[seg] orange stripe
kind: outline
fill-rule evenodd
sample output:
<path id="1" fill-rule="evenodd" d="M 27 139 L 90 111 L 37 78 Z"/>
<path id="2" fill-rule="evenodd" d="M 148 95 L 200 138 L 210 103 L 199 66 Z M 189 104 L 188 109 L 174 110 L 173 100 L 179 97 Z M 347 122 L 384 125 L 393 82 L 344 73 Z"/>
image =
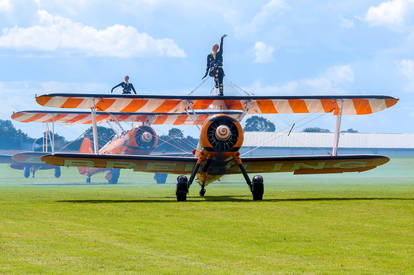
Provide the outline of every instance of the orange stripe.
<path id="1" fill-rule="evenodd" d="M 133 99 L 128 105 L 121 110 L 121 112 L 135 112 L 142 108 L 148 101 L 147 99 Z"/>
<path id="2" fill-rule="evenodd" d="M 268 114 L 274 113 L 278 113 L 278 112 L 275 107 L 272 100 L 256 100 L 257 105 L 259 108 L 261 113 Z"/>
<path id="3" fill-rule="evenodd" d="M 46 115 L 48 114 L 43 113 L 41 114 L 37 114 L 27 119 L 20 121 L 23 122 L 32 122 L 37 120 L 45 116 Z"/>
<path id="4" fill-rule="evenodd" d="M 240 100 L 224 100 L 224 103 L 228 110 L 244 110 L 243 106 L 242 105 Z"/>
<path id="5" fill-rule="evenodd" d="M 338 109 L 338 107 L 336 101 L 337 100 L 327 99 L 321 99 L 321 103 L 323 107 L 325 113 L 328 113 L 333 112 L 333 111 Z"/>
<path id="6" fill-rule="evenodd" d="M 54 121 L 56 122 L 60 122 L 60 120 L 61 120 L 67 116 L 69 115 L 67 114 L 58 114 L 54 115 Z"/>
<path id="7" fill-rule="evenodd" d="M 109 117 L 111 115 L 97 115 L 96 119 L 97 121 L 98 122 L 99 122 Z"/>
<path id="8" fill-rule="evenodd" d="M 140 116 L 135 116 L 134 121 L 137 122 L 143 122 L 147 121 L 147 120 L 149 116 L 145 115 L 138 115 Z"/>
<path id="9" fill-rule="evenodd" d="M 208 114 L 204 114 L 202 115 L 198 115 L 199 119 L 200 120 L 203 125 L 208 118 L 209 116 Z M 197 125 L 201 124 L 200 123 L 197 119 L 195 124 Z"/>
<path id="10" fill-rule="evenodd" d="M 391 107 L 396 104 L 399 100 L 399 99 L 394 98 L 388 99 L 389 98 L 385 99 L 385 103 L 387 107 L 387 108 Z"/>
<path id="11" fill-rule="evenodd" d="M 309 113 L 309 111 L 304 100 L 300 99 L 289 99 L 289 104 L 291 108 L 294 113 Z"/>
<path id="12" fill-rule="evenodd" d="M 152 111 L 154 113 L 167 113 L 174 109 L 181 101 L 182 100 L 165 100 L 158 108 Z"/>
<path id="13" fill-rule="evenodd" d="M 52 97 L 50 96 L 38 96 L 40 97 L 36 97 L 36 102 L 42 106 L 44 106 L 49 102 Z"/>
<path id="14" fill-rule="evenodd" d="M 204 100 L 197 100 L 195 101 L 193 106 L 191 107 L 194 109 L 198 109 L 196 110 L 202 109 L 206 109 L 212 104 L 213 100 L 208 100 L 202 99 Z"/>
<path id="15" fill-rule="evenodd" d="M 69 97 L 62 106 L 58 106 L 58 107 L 63 108 L 75 108 L 80 104 L 82 103 L 83 99 L 81 98 L 73 98 Z"/>
<path id="16" fill-rule="evenodd" d="M 13 120 L 16 120 L 20 117 L 24 115 L 24 113 L 20 112 L 16 113 L 13 113 L 11 117 Z"/>
<path id="17" fill-rule="evenodd" d="M 365 99 L 352 99 L 354 107 L 355 107 L 356 114 L 360 115 L 365 114 L 371 114 L 372 112 L 371 105 L 370 107 L 369 100 Z"/>
<path id="18" fill-rule="evenodd" d="M 72 119 L 67 121 L 66 123 L 73 123 L 85 118 L 89 116 L 89 114 L 81 114 L 83 115 L 78 115 L 73 118 Z"/>
<path id="19" fill-rule="evenodd" d="M 158 115 L 152 124 L 164 124 L 168 117 L 167 115 L 160 115 L 159 117 Z"/>
<path id="20" fill-rule="evenodd" d="M 179 115 L 175 121 L 174 121 L 173 125 L 183 125 L 187 119 L 188 117 L 188 115 Z"/>
<path id="21" fill-rule="evenodd" d="M 98 101 L 96 105 L 96 109 L 99 111 L 104 111 L 110 107 L 115 101 L 115 99 L 111 99 L 103 98 Z"/>

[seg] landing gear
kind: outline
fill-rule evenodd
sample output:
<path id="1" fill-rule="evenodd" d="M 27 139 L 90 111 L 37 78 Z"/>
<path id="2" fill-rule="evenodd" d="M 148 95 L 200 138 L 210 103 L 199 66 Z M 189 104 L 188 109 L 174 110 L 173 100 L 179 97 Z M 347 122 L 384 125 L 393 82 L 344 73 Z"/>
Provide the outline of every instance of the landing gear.
<path id="1" fill-rule="evenodd" d="M 206 192 L 206 190 L 203 184 L 199 193 L 200 197 L 204 197 L 204 196 Z"/>
<path id="2" fill-rule="evenodd" d="M 118 181 L 120 174 L 120 169 L 111 169 L 110 174 L 111 172 L 111 177 L 108 181 L 109 184 L 117 184 L 118 182 Z"/>
<path id="3" fill-rule="evenodd" d="M 263 178 L 262 176 L 258 175 L 253 177 L 253 183 L 250 179 L 245 168 L 241 162 L 242 161 L 238 158 L 234 159 L 237 161 L 240 169 L 245 179 L 245 180 L 251 191 L 253 196 L 253 200 L 262 200 L 264 191 Z"/>
<path id="4" fill-rule="evenodd" d="M 252 189 L 253 200 L 262 200 L 264 191 L 263 177 L 259 175 L 253 176 Z"/>
<path id="5" fill-rule="evenodd" d="M 186 199 L 188 191 L 188 180 L 186 176 L 178 176 L 177 178 L 176 195 L 177 201 L 186 201 Z"/>
<path id="6" fill-rule="evenodd" d="M 154 176 L 155 181 L 156 179 L 157 184 L 166 184 L 166 181 L 168 174 L 164 173 L 155 173 Z"/>
<path id="7" fill-rule="evenodd" d="M 30 176 L 30 167 L 29 166 L 25 166 L 24 169 L 24 176 L 25 178 L 29 178 Z"/>
<path id="8" fill-rule="evenodd" d="M 59 178 L 61 175 L 61 168 L 60 167 L 56 167 L 54 173 L 55 178 Z"/>

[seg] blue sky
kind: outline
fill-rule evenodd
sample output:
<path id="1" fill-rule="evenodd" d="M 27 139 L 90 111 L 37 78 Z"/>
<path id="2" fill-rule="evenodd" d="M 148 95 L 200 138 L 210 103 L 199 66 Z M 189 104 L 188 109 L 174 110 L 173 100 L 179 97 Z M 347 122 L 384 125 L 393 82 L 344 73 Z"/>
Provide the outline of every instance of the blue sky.
<path id="1" fill-rule="evenodd" d="M 226 77 L 224 94 L 235 95 L 240 92 L 231 86 L 230 81 L 258 95 L 376 94 L 390 95 L 401 99 L 393 108 L 377 114 L 361 117 L 345 117 L 342 128 L 354 128 L 362 132 L 414 132 L 414 62 L 414 0 L 368 1 L 315 1 L 311 0 L 293 1 L 280 0 L 248 1 L 123 0 L 118 1 L 96 0 L 0 0 L 0 92 L 3 99 L 0 118 L 7 119 L 13 111 L 25 109 L 39 109 L 32 96 L 46 92 L 85 92 L 106 93 L 127 74 L 140 94 L 186 94 L 199 84 L 205 69 L 206 56 L 223 33 L 229 34 L 225 41 L 224 56 Z M 281 131 L 296 121 L 313 119 L 315 116 L 268 116 Z M 330 115 L 324 115 L 304 126 L 321 126 L 333 130 L 334 118 Z M 57 131 L 73 138 L 82 132 L 82 126 L 58 126 Z M 16 126 L 33 135 L 39 135 L 42 127 L 15 123 Z M 210 80 L 194 94 L 208 94 L 212 84 Z M 185 133 L 196 134 L 195 129 L 186 127 Z M 166 132 L 165 126 L 159 132 Z"/>

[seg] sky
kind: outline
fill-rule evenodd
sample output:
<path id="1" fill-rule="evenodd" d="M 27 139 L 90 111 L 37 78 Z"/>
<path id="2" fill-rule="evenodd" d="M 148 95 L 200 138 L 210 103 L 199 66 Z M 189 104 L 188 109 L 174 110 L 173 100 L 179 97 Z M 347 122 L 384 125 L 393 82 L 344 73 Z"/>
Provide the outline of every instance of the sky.
<path id="1" fill-rule="evenodd" d="M 9 119 L 13 111 L 42 108 L 35 103 L 34 95 L 53 92 L 106 93 L 127 74 L 139 94 L 186 95 L 198 86 L 205 71 L 206 57 L 214 43 L 218 43 L 222 34 L 229 34 L 224 43 L 225 95 L 239 95 L 243 93 L 235 85 L 256 95 L 340 95 L 373 94 L 394 96 L 401 100 L 394 107 L 372 115 L 343 117 L 342 129 L 354 128 L 361 132 L 378 133 L 414 133 L 414 51 L 414 0 L 369 1 L 263 0 L 248 1 L 238 0 L 219 1 L 183 0 L 65 0 L 0 0 L 0 94 L 2 98 L 0 119 Z M 279 115 L 265 116 L 275 123 L 277 131 L 284 131 L 297 121 L 295 131 L 317 126 L 334 130 L 335 119 L 331 114 L 321 115 Z M 59 126 L 55 130 L 70 138 L 75 138 L 87 127 L 77 125 Z M 32 136 L 40 136 L 42 126 L 15 122 L 14 125 Z M 195 91 L 193 95 L 209 95 L 214 82 L 209 78 L 206 83 Z M 183 127 L 184 133 L 196 136 L 198 132 L 195 127 Z M 171 127 L 160 127 L 157 132 L 164 133 Z"/>

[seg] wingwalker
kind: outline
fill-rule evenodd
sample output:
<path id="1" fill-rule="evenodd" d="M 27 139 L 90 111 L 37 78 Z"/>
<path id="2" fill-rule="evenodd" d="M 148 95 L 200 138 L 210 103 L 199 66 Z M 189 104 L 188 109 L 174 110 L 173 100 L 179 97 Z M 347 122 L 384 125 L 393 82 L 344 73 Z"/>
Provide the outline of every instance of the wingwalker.
<path id="1" fill-rule="evenodd" d="M 186 113 L 192 117 L 195 125 L 201 125 L 199 143 L 193 156 L 168 156 L 101 154 L 96 150 L 91 154 L 73 154 L 57 153 L 43 156 L 42 160 L 49 165 L 126 169 L 131 169 L 135 171 L 178 174 L 176 193 L 177 201 L 185 201 L 192 184 L 196 179 L 201 187 L 199 196 L 204 196 L 206 191 L 205 187 L 225 175 L 242 173 L 255 201 L 263 199 L 264 187 L 262 173 L 291 172 L 295 174 L 316 174 L 366 171 L 389 162 L 389 157 L 374 155 L 337 155 L 341 120 L 343 115 L 365 115 L 380 111 L 395 105 L 399 99 L 387 96 L 221 96 L 177 96 L 131 95 L 81 94 L 48 94 L 37 97 L 36 100 L 41 106 L 63 108 L 90 109 L 92 118 L 96 117 L 96 110 L 104 112 L 131 112 L 137 115 L 142 112 L 171 114 Z M 240 149 L 243 144 L 243 132 L 240 122 L 246 114 L 280 114 L 283 113 L 332 113 L 336 118 L 336 126 L 332 154 L 320 156 L 288 156 L 244 157 L 240 156 Z M 196 113 L 201 110 L 215 111 L 215 115 L 202 118 Z M 230 111 L 242 111 L 241 116 L 233 117 L 225 113 Z M 158 124 L 170 124 L 168 117 L 158 120 Z M 251 178 L 250 173 L 259 174 Z M 96 125 L 96 118 L 91 122 Z"/>

